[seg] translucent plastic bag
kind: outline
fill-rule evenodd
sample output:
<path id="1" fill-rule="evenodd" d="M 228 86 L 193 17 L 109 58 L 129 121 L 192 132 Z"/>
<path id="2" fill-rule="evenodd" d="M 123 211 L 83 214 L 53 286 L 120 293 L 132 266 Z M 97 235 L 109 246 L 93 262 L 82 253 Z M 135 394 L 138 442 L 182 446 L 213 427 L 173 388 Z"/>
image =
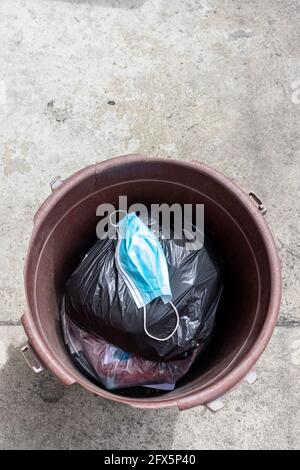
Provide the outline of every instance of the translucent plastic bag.
<path id="1" fill-rule="evenodd" d="M 139 386 L 145 386 L 150 385 L 154 388 L 163 388 L 171 391 L 175 386 L 176 382 L 187 373 L 199 353 L 199 348 L 188 354 L 184 358 L 173 361 L 163 362 L 154 362 L 135 356 L 131 353 L 127 353 L 99 338 L 81 329 L 76 325 L 64 314 L 62 314 L 62 324 L 65 342 L 72 357 L 75 363 L 85 374 L 89 376 L 109 390 Z"/>

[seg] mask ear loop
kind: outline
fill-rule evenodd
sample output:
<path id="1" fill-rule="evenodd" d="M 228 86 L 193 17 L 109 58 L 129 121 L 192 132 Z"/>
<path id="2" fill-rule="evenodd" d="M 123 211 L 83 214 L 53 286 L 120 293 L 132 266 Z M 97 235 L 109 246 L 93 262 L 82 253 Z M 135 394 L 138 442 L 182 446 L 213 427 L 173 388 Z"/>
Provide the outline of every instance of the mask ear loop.
<path id="1" fill-rule="evenodd" d="M 177 319 L 175 328 L 174 329 L 170 335 L 164 338 L 159 338 L 150 334 L 147 329 L 146 309 L 146 306 L 143 306 L 144 322 L 144 330 L 148 337 L 158 341 L 166 341 L 172 337 L 174 335 L 178 328 L 180 319 L 179 318 L 178 310 L 172 302 L 169 302 L 173 309 L 174 309 L 176 316 Z"/>
<path id="2" fill-rule="evenodd" d="M 112 212 L 109 216 L 109 221 L 110 225 L 114 227 L 118 227 L 118 223 L 116 224 L 113 223 L 111 219 L 112 216 L 117 213 L 125 213 L 127 216 L 127 211 L 120 209 L 122 210 L 116 210 Z"/>

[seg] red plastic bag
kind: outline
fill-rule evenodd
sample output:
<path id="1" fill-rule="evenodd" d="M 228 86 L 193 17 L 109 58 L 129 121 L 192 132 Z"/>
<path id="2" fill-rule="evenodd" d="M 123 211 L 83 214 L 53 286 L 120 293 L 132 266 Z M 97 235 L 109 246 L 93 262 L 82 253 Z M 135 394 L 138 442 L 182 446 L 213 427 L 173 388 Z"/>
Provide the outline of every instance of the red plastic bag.
<path id="1" fill-rule="evenodd" d="M 88 375 L 110 390 L 138 386 L 161 384 L 175 386 L 176 381 L 185 375 L 190 368 L 198 354 L 198 349 L 195 349 L 184 358 L 166 362 L 156 362 L 144 359 L 133 354 L 125 352 L 102 339 L 87 332 L 78 327 L 67 315 L 63 314 L 62 320 L 65 342 L 76 364 Z"/>

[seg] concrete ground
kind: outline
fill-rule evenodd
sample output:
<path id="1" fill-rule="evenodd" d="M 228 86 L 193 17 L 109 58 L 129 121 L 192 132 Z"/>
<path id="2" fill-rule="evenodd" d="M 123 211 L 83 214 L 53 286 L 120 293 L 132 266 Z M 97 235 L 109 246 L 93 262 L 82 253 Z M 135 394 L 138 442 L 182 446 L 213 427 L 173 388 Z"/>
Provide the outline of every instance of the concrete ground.
<path id="1" fill-rule="evenodd" d="M 300 330 L 299 209 L 300 153 L 299 130 L 300 106 L 300 10 L 298 0 L 1 0 L 0 5 L 0 202 L 0 448 L 53 449 L 97 448 L 110 449 L 230 449 L 294 449 L 300 447 Z M 33 215 L 49 191 L 49 181 L 58 174 L 64 178 L 85 165 L 117 155 L 135 152 L 202 161 L 216 168 L 248 190 L 256 190 L 269 209 L 267 219 L 274 233 L 283 266 L 283 301 L 278 325 L 267 350 L 258 363 L 258 380 L 253 386 L 243 385 L 227 396 L 225 408 L 216 415 L 201 407 L 180 413 L 175 409 L 160 411 L 141 411 L 113 404 L 90 395 L 78 386 L 65 389 L 47 372 L 36 376 L 27 368 L 18 350 L 26 339 L 19 320 L 25 306 L 22 272 L 25 253 L 32 227 Z"/>

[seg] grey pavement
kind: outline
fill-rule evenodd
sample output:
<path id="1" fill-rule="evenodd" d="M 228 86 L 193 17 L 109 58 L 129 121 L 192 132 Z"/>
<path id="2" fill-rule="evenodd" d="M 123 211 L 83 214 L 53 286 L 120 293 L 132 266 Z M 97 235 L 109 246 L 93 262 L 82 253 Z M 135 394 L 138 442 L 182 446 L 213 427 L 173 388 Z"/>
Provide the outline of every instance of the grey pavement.
<path id="1" fill-rule="evenodd" d="M 298 0 L 90 0 L 0 0 L 0 298 L 0 448 L 67 449 L 83 448 L 126 449 L 282 448 L 293 449 L 300 447 L 300 292 L 299 243 L 300 145 L 299 136 L 300 114 L 300 6 Z M 283 267 L 283 301 L 278 325 L 268 348 L 258 363 L 258 380 L 252 387 L 243 385 L 226 396 L 226 407 L 217 414 L 198 408 L 180 413 L 176 410 L 150 411 L 136 410 L 96 398 L 77 386 L 65 389 L 47 372 L 35 377 L 22 360 L 18 349 L 26 339 L 19 320 L 25 306 L 23 283 L 23 264 L 35 212 L 49 192 L 49 181 L 59 174 L 63 178 L 89 164 L 126 153 L 139 153 L 199 161 L 209 164 L 248 190 L 256 191 L 269 209 L 267 219 L 274 234 Z"/>

